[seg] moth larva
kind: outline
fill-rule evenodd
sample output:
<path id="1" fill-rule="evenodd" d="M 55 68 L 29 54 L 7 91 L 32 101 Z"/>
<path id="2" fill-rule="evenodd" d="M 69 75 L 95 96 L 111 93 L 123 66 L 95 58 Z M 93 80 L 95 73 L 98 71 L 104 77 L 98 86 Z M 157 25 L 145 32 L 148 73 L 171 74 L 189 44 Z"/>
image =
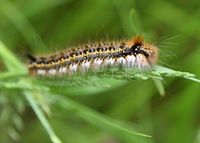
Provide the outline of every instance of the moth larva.
<path id="1" fill-rule="evenodd" d="M 29 55 L 30 62 L 29 66 L 29 70 L 31 74 L 36 75 L 70 75 L 77 72 L 84 73 L 88 71 L 97 71 L 100 69 L 108 67 L 110 68 L 114 67 L 131 68 L 135 68 L 141 70 L 149 68 L 156 63 L 158 55 L 158 49 L 152 44 L 144 42 L 142 36 L 137 36 L 130 40 L 131 41 L 104 43 L 100 43 L 96 44 L 86 45 L 80 48 L 66 50 L 57 54 L 52 55 L 44 57 L 39 57 L 35 58 L 35 57 Z"/>

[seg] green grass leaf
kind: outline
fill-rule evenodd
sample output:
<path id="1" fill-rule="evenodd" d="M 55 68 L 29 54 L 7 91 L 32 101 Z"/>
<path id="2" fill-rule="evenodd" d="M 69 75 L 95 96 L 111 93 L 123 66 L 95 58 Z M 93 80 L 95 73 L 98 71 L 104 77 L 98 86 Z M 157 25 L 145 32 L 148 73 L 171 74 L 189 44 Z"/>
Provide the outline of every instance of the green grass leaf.
<path id="1" fill-rule="evenodd" d="M 144 137 L 150 137 L 152 136 L 148 135 L 131 130 L 114 120 L 107 117 L 106 116 L 96 112 L 95 111 L 84 106 L 78 103 L 73 101 L 68 98 L 58 95 L 48 95 L 52 98 L 56 100 L 55 104 L 60 107 L 65 109 L 68 110 L 72 111 L 73 114 L 75 114 L 89 123 L 94 125 L 95 126 L 104 130 L 104 131 L 108 131 L 115 134 L 119 135 L 119 136 L 123 134 L 123 135 L 126 134 L 133 136 L 134 135 Z"/>
<path id="2" fill-rule="evenodd" d="M 47 132 L 50 138 L 53 143 L 61 143 L 61 141 L 56 135 L 49 123 L 44 114 L 42 110 L 38 105 L 34 98 L 32 97 L 34 96 L 33 92 L 31 92 L 25 91 L 24 94 L 26 98 L 30 104 L 35 113 L 40 121 Z"/>
<path id="3" fill-rule="evenodd" d="M 27 74 L 27 70 L 25 66 L 14 56 L 12 52 L 9 51 L 7 47 L 6 47 L 2 41 L 0 41 L 0 56 L 2 59 L 4 63 L 8 70 L 7 72 L 1 73 L 0 74 L 0 78 L 4 78 L 13 76 L 17 76 Z"/>

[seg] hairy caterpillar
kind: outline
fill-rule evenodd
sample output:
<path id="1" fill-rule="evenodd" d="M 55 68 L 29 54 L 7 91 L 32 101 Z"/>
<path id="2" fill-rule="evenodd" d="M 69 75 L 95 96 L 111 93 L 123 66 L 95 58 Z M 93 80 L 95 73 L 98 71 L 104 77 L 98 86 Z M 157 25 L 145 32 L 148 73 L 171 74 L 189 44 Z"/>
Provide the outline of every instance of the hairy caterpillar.
<path id="1" fill-rule="evenodd" d="M 84 73 L 90 71 L 96 72 L 100 69 L 110 67 L 129 68 L 133 68 L 141 70 L 145 69 L 149 69 L 153 65 L 156 63 L 158 55 L 158 51 L 157 47 L 152 44 L 144 42 L 143 38 L 141 36 L 137 36 L 132 39 L 128 41 L 118 42 L 104 43 L 100 43 L 96 44 L 86 45 L 80 48 L 72 49 L 67 50 L 56 54 L 44 57 L 38 57 L 36 58 L 30 55 L 28 56 L 30 60 L 29 68 L 29 72 L 33 75 L 70 75 L 77 72 Z"/>

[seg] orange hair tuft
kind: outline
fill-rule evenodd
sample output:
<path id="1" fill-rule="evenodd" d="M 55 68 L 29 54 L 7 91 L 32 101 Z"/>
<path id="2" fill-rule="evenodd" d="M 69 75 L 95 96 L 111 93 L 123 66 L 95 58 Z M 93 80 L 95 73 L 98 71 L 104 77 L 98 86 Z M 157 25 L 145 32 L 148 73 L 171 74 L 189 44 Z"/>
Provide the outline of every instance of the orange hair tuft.
<path id="1" fill-rule="evenodd" d="M 144 41 L 143 36 L 139 35 L 137 36 L 136 36 L 127 42 L 128 46 L 129 44 L 131 48 L 132 45 L 136 45 L 139 44 L 140 45 L 141 44 L 142 45 Z"/>

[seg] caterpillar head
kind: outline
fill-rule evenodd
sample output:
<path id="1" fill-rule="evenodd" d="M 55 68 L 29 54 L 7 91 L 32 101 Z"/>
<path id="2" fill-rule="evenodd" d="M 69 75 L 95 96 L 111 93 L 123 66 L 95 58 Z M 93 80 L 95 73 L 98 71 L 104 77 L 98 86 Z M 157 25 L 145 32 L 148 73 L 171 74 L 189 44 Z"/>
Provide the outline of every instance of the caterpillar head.
<path id="1" fill-rule="evenodd" d="M 133 54 L 137 57 L 139 54 L 144 56 L 147 60 L 150 65 L 152 65 L 156 63 L 158 58 L 158 48 L 152 44 L 144 42 L 144 41 L 142 36 L 137 36 L 135 37 L 131 40 L 128 42 L 127 43 L 128 47 L 131 48 Z"/>

